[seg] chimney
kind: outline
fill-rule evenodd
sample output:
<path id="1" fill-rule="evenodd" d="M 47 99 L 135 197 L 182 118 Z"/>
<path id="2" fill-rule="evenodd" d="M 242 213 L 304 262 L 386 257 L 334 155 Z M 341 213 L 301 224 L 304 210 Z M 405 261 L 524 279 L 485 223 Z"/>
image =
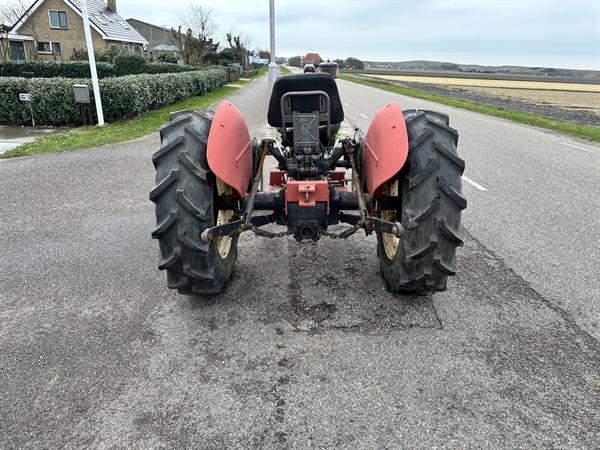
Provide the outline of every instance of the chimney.
<path id="1" fill-rule="evenodd" d="M 117 13 L 117 11 L 116 0 L 107 0 L 107 8 L 112 11 L 116 13 Z"/>

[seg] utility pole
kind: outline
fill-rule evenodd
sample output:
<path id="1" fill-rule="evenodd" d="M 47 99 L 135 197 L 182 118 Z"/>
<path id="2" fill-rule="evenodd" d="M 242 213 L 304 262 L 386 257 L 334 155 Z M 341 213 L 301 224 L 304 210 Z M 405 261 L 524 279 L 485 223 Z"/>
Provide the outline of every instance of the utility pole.
<path id="1" fill-rule="evenodd" d="M 268 71 L 269 92 L 268 95 L 270 96 L 271 91 L 277 75 L 277 65 L 275 61 L 275 21 L 274 0 L 269 0 L 270 29 L 270 61 Z"/>
<path id="2" fill-rule="evenodd" d="M 96 64 L 92 38 L 87 5 L 87 0 L 81 0 L 81 5 L 83 20 L 83 24 L 85 36 L 88 55 L 88 59 L 91 73 L 94 96 L 98 121 L 98 125 L 102 126 L 105 125 L 101 100 Z"/>

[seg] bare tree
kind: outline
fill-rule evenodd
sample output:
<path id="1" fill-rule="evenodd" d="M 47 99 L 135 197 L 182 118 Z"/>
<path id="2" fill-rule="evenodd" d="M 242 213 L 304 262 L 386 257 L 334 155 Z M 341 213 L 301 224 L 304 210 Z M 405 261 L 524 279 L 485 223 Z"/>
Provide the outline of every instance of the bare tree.
<path id="1" fill-rule="evenodd" d="M 209 53 L 214 52 L 218 45 L 214 43 L 212 37 L 216 31 L 216 27 L 212 19 L 212 9 L 198 5 L 189 5 L 190 13 L 181 19 L 184 26 L 180 26 L 177 31 L 172 30 L 173 35 L 173 39 L 183 59 L 186 64 L 203 66 L 205 62 L 206 58 Z"/>
<path id="2" fill-rule="evenodd" d="M 248 48 L 250 41 L 248 37 L 245 33 L 240 33 L 238 36 L 234 35 L 233 31 L 229 31 L 231 32 L 226 33 L 226 38 L 229 45 L 232 50 L 237 62 L 238 62 L 244 67 L 248 67 Z"/>
<path id="3" fill-rule="evenodd" d="M 11 53 L 8 38 L 8 34 L 20 18 L 26 14 L 33 0 L 14 0 L 6 5 L 0 5 L 0 58 L 5 59 L 11 59 Z M 28 23 L 26 30 L 28 32 L 32 35 L 35 41 L 37 41 L 37 36 L 35 28 L 32 23 Z M 37 49 L 33 46 L 32 50 L 37 56 Z"/>
<path id="4" fill-rule="evenodd" d="M 270 60 L 270 51 L 266 50 L 263 50 L 259 48 L 257 51 L 258 52 L 258 56 L 262 59 L 266 59 Z"/>
<path id="5" fill-rule="evenodd" d="M 6 5 L 0 5 L 0 57 L 3 59 L 10 59 L 10 47 L 8 39 L 8 34 L 14 25 L 27 9 L 26 5 L 20 0 L 16 1 Z"/>
<path id="6" fill-rule="evenodd" d="M 18 20 L 27 10 L 31 1 L 18 0 L 14 0 L 6 5 L 0 5 L 0 24 L 9 26 L 13 26 Z"/>

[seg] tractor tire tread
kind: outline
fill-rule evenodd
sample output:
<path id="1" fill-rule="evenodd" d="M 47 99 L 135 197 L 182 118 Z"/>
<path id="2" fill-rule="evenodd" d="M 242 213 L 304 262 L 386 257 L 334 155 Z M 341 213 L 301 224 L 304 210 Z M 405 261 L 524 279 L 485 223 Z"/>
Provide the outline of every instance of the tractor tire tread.
<path id="1" fill-rule="evenodd" d="M 409 140 L 409 153 L 407 161 L 397 177 L 401 191 L 398 213 L 402 212 L 401 222 L 405 230 L 400 239 L 395 257 L 388 258 L 382 237 L 378 234 L 378 251 L 381 272 L 387 288 L 394 293 L 425 295 L 446 290 L 448 277 L 456 274 L 456 249 L 464 243 L 459 233 L 461 212 L 468 204 L 461 191 L 461 178 L 465 165 L 457 153 L 458 132 L 449 126 L 448 115 L 429 111 L 409 110 L 404 112 Z"/>
<path id="2" fill-rule="evenodd" d="M 176 223 L 177 217 L 176 213 L 172 212 L 162 220 L 152 232 L 152 238 L 157 239 L 169 230 L 172 225 Z"/>
<path id="3" fill-rule="evenodd" d="M 153 163 L 155 167 L 159 158 L 168 153 L 178 146 L 182 144 L 184 140 L 183 136 L 178 136 L 167 144 L 163 146 L 153 154 L 152 159 Z"/>
<path id="4" fill-rule="evenodd" d="M 217 294 L 223 291 L 231 278 L 237 253 L 237 237 L 233 237 L 229 253 L 224 258 L 220 255 L 215 241 L 205 243 L 200 240 L 201 233 L 207 228 L 213 226 L 216 220 L 214 208 L 214 201 L 216 194 L 216 177 L 212 174 L 208 165 L 206 153 L 209 132 L 212 124 L 214 113 L 209 111 L 187 110 L 170 114 L 171 121 L 160 129 L 161 147 L 153 156 L 153 162 L 156 169 L 156 185 L 150 194 L 150 198 L 155 204 L 157 225 L 151 236 L 158 240 L 160 248 L 159 269 L 167 271 L 167 286 L 185 295 L 198 295 Z"/>
<path id="5" fill-rule="evenodd" d="M 437 159 L 432 159 L 426 167 L 426 168 L 414 176 L 409 179 L 409 190 L 412 190 L 416 188 L 423 182 L 427 179 L 435 172 L 439 169 L 439 163 Z"/>
<path id="6" fill-rule="evenodd" d="M 160 181 L 154 189 L 150 192 L 149 197 L 151 201 L 155 201 L 162 193 L 166 191 L 167 188 L 177 180 L 179 173 L 179 169 L 172 169 L 169 173 L 164 179 Z"/>

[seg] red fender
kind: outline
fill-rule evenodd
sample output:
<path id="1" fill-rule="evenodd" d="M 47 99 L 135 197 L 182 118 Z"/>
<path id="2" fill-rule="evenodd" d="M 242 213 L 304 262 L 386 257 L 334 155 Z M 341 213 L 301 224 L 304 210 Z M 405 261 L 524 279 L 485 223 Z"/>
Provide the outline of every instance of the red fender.
<path id="1" fill-rule="evenodd" d="M 212 172 L 222 181 L 233 188 L 241 198 L 245 196 L 252 174 L 252 147 L 248 127 L 240 111 L 231 103 L 223 100 L 216 109 L 210 130 L 207 145 L 207 156 L 208 164 Z"/>
<path id="2" fill-rule="evenodd" d="M 370 125 L 367 133 L 363 151 L 363 165 L 365 173 L 368 193 L 375 196 L 379 188 L 387 181 L 396 175 L 406 162 L 409 147 L 407 130 L 403 114 L 399 106 L 395 103 L 389 103 L 378 111 Z"/>

